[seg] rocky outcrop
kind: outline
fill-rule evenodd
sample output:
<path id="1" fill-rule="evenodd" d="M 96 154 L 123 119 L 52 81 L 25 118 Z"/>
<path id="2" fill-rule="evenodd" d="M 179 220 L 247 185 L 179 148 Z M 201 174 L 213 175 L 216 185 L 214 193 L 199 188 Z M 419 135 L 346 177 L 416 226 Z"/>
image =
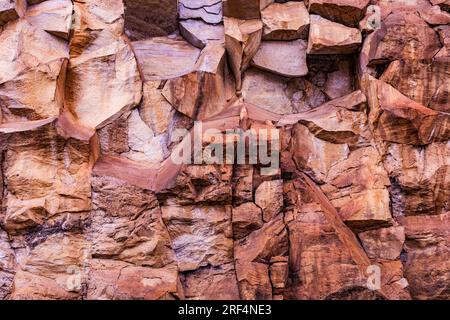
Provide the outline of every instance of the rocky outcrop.
<path id="1" fill-rule="evenodd" d="M 88 0 L 0 1 L 0 183 L 0 299 L 184 300 L 385 299 L 450 299 L 450 201 L 449 38 L 450 6 L 447 0 L 360 0 L 273 1 L 269 0 L 122 0 L 100 1 Z"/>

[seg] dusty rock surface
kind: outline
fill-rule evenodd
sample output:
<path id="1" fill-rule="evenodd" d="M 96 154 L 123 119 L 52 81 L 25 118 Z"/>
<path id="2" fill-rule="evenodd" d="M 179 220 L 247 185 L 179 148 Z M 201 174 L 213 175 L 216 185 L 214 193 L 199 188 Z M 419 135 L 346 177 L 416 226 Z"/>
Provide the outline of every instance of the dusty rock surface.
<path id="1" fill-rule="evenodd" d="M 249 0 L 74 0 L 0 0 L 0 299 L 248 299 L 450 299 L 450 4 L 448 0 L 320 0 L 298 1 Z M 379 281 L 371 282 L 374 269 Z"/>

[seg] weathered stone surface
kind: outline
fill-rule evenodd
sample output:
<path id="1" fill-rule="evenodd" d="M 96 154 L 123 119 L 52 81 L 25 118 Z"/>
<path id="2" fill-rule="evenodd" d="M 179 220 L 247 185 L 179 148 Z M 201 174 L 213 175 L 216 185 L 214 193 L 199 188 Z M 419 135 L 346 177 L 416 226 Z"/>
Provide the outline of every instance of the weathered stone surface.
<path id="1" fill-rule="evenodd" d="M 124 18 L 125 20 L 125 34 L 132 40 L 142 40 L 147 38 L 164 36 L 169 35 L 176 31 L 178 23 L 177 18 L 177 0 L 124 0 L 125 12 Z"/>
<path id="2" fill-rule="evenodd" d="M 257 189 L 255 193 L 255 201 L 256 205 L 262 209 L 263 215 L 263 221 L 267 222 L 271 221 L 281 210 L 283 206 L 283 180 L 274 180 L 272 181 L 266 181 L 261 184 Z"/>
<path id="3" fill-rule="evenodd" d="M 69 229 L 85 218 L 91 207 L 90 196 L 90 173 L 91 169 L 89 143 L 78 141 L 73 139 L 67 140 L 57 136 L 54 126 L 50 124 L 29 132 L 14 133 L 9 139 L 4 160 L 5 165 L 4 178 L 7 187 L 4 193 L 4 204 L 7 209 L 3 218 L 3 226 L 10 232 L 18 232 L 31 228 L 66 224 Z"/>
<path id="4" fill-rule="evenodd" d="M 68 46 L 64 41 L 34 27 L 22 19 L 8 24 L 0 34 L 0 44 L 4 48 L 0 54 L 0 104 L 2 111 L 3 122 L 11 122 L 23 120 L 35 120 L 58 116 L 63 105 L 63 96 L 66 64 L 69 53 Z"/>
<path id="5" fill-rule="evenodd" d="M 18 262 L 20 267 L 14 278 L 13 288 L 10 298 L 14 300 L 29 299 L 81 299 L 83 288 L 86 282 L 86 268 L 89 256 L 89 246 L 84 236 L 80 234 L 59 233 L 54 235 L 50 235 L 41 243 L 30 249 Z"/>
<path id="6" fill-rule="evenodd" d="M 450 122 L 448 114 L 432 110 L 408 98 L 395 89 L 381 80 L 371 79 L 369 89 L 370 121 L 372 127 L 376 138 L 383 141 L 417 145 L 425 145 L 435 141 L 445 141 L 449 139 L 450 135 Z"/>
<path id="7" fill-rule="evenodd" d="M 192 46 L 180 37 L 157 37 L 152 39 L 133 42 L 132 46 L 141 69 L 145 81 L 161 80 L 165 80 L 178 77 L 188 73 L 193 70 L 200 55 L 200 50 Z M 167 67 L 170 61 L 170 68 Z"/>
<path id="8" fill-rule="evenodd" d="M 448 113 L 450 110 L 449 98 L 450 94 L 450 60 L 436 60 L 428 63 L 415 60 L 410 61 L 402 60 L 396 60 L 390 64 L 380 79 L 391 85 L 406 96 L 428 108 Z"/>
<path id="9" fill-rule="evenodd" d="M 0 299 L 76 299 L 123 300 L 140 299 L 213 300 L 264 299 L 449 299 L 450 124 L 448 107 L 450 2 L 446 0 L 312 0 L 308 1 L 264 0 L 76 0 L 28 0 L 28 11 L 19 8 L 25 1 L 0 1 L 0 265 Z M 229 148 L 226 161 L 222 163 L 220 145 Z M 249 150 L 254 142 L 260 150 L 256 160 Z M 258 139 L 245 138 L 251 129 Z M 181 157 L 196 162 L 180 164 Z M 243 153 L 246 159 L 230 159 Z M 306 42 L 309 28 L 309 55 Z M 198 161 L 200 151 L 204 156 L 203 162 Z"/>
<path id="10" fill-rule="evenodd" d="M 405 12 L 394 12 L 383 21 L 386 29 L 385 33 L 376 39 L 379 41 L 369 57 L 369 61 L 373 63 L 383 63 L 390 61 L 401 59 L 408 60 L 432 59 L 440 49 L 439 37 L 435 32 L 423 19 L 416 15 Z M 381 28 L 377 33 L 383 31 Z"/>
<path id="11" fill-rule="evenodd" d="M 275 1 L 272 0 L 222 0 L 223 4 L 223 9 L 225 17 L 230 17 L 247 20 L 250 19 L 258 19 L 261 15 L 261 11 L 269 5 Z"/>
<path id="12" fill-rule="evenodd" d="M 364 248 L 368 255 L 372 259 L 376 259 L 395 260 L 399 258 L 402 251 L 405 240 L 405 236 L 404 227 L 399 226 L 395 227 L 378 229 L 357 234 L 360 239 Z"/>
<path id="13" fill-rule="evenodd" d="M 15 271 L 15 257 L 14 252 L 11 247 L 9 241 L 7 233 L 0 228 L 0 299 L 4 300 L 11 290 L 13 279 Z"/>
<path id="14" fill-rule="evenodd" d="M 415 147 L 410 145 L 394 144 L 387 144 L 380 151 L 384 159 L 384 165 L 392 182 L 391 190 L 392 208 L 392 213 L 394 217 L 414 215 L 437 215 L 445 213 L 449 210 L 449 204 L 448 200 L 450 192 L 449 175 L 449 164 L 450 146 L 448 141 L 443 143 L 433 143 L 424 147 Z"/>
<path id="15" fill-rule="evenodd" d="M 355 28 L 351 28 L 331 21 L 316 15 L 310 15 L 310 29 L 308 43 L 308 54 L 346 54 L 356 52 L 362 41 L 362 37 L 360 31 Z"/>
<path id="16" fill-rule="evenodd" d="M 448 25 L 444 25 L 436 28 L 435 29 L 438 33 L 440 38 L 440 42 L 444 45 L 443 46 L 440 51 L 436 54 L 435 58 L 444 60 L 445 61 L 449 56 L 450 58 L 450 26 Z"/>
<path id="17" fill-rule="evenodd" d="M 162 216 L 164 223 L 167 227 L 172 241 L 172 245 L 180 271 L 189 271 L 196 270 L 207 265 L 218 266 L 222 264 L 231 262 L 233 258 L 233 248 L 231 214 L 231 207 L 227 206 L 188 206 L 182 207 L 172 206 L 170 207 L 162 207 Z"/>
<path id="18" fill-rule="evenodd" d="M 185 274 L 183 284 L 186 299 L 199 300 L 237 300 L 240 298 L 237 284 L 236 275 L 233 263 L 225 264 L 218 267 L 207 267 L 191 272 Z"/>
<path id="19" fill-rule="evenodd" d="M 241 298 L 246 300 L 257 299 L 272 299 L 272 288 L 269 271 L 269 264 L 272 257 L 287 255 L 288 245 L 287 231 L 280 215 L 269 223 L 265 224 L 262 228 L 252 233 L 248 236 L 235 244 L 234 252 L 237 278 L 238 279 Z"/>
<path id="20" fill-rule="evenodd" d="M 297 2 L 292 1 L 284 3 L 274 3 L 270 5 L 261 12 L 261 18 L 264 26 L 263 35 L 263 40 L 284 40 L 307 39 L 309 28 L 309 14 L 303 2 Z"/>
<path id="21" fill-rule="evenodd" d="M 28 8 L 25 15 L 25 19 L 32 25 L 37 28 L 48 32 L 54 35 L 62 38 L 68 40 L 70 29 L 72 26 L 72 14 L 73 6 L 71 1 L 67 0 L 49 0 L 51 1 L 46 1 Z"/>
<path id="22" fill-rule="evenodd" d="M 211 25 L 199 20 L 189 19 L 187 20 L 180 21 L 180 32 L 183 37 L 192 45 L 201 49 L 205 47 L 208 42 L 215 42 L 224 43 L 224 28 L 222 24 L 216 25 Z"/>
<path id="23" fill-rule="evenodd" d="M 248 202 L 240 205 L 240 206 L 233 208 L 232 217 L 234 238 L 237 239 L 243 238 L 253 231 L 259 229 L 263 224 L 263 214 L 261 208 L 256 205 L 252 202 Z"/>
<path id="24" fill-rule="evenodd" d="M 243 80 L 242 95 L 245 100 L 262 108 L 280 114 L 287 114 L 305 111 L 321 105 L 327 101 L 325 94 L 318 88 L 309 81 L 302 78 L 290 79 L 254 69 L 251 69 L 246 72 Z"/>
<path id="25" fill-rule="evenodd" d="M 359 22 L 362 18 L 366 9 L 370 2 L 370 0 L 309 0 L 308 3 L 309 3 L 308 8 L 310 12 L 316 14 L 320 15 L 325 18 L 349 26 L 357 26 Z"/>
<path id="26" fill-rule="evenodd" d="M 0 3 L 0 27 L 10 21 L 18 19 L 18 18 L 23 16 L 26 10 L 27 4 L 26 5 L 26 0 L 2 0 Z"/>
<path id="27" fill-rule="evenodd" d="M 194 19 L 199 18 L 208 23 L 212 24 L 216 24 L 221 22 L 223 18 L 222 9 L 222 0 L 178 0 L 178 11 L 180 19 Z"/>
<path id="28" fill-rule="evenodd" d="M 450 218 L 448 213 L 440 215 L 432 216 L 417 216 L 405 218 L 404 222 L 406 238 L 405 248 L 407 255 L 405 266 L 405 275 L 408 280 L 412 297 L 416 299 L 449 299 L 449 272 L 450 268 L 449 264 L 450 260 L 448 223 Z"/>
<path id="29" fill-rule="evenodd" d="M 282 76 L 291 77 L 300 77 L 308 74 L 308 69 L 306 61 L 306 55 L 307 43 L 302 40 L 297 40 L 293 41 L 263 41 L 257 52 L 252 60 L 252 65 L 263 70 L 269 71 Z"/>
<path id="30" fill-rule="evenodd" d="M 341 144 L 348 143 L 351 147 L 368 145 L 371 138 L 371 134 L 367 128 L 367 115 L 361 110 L 361 106 L 365 104 L 366 98 L 361 91 L 355 91 L 354 93 L 331 101 L 309 111 L 298 114 L 288 115 L 281 118 L 278 124 L 287 125 L 299 122 L 305 125 L 317 138 L 334 143 Z"/>
<path id="31" fill-rule="evenodd" d="M 239 92 L 242 88 L 242 73 L 247 69 L 250 64 L 251 60 L 258 50 L 261 43 L 263 26 L 261 20 L 240 20 L 233 18 L 224 18 L 225 34 L 225 41 L 230 67 L 234 75 L 236 82 L 236 90 Z"/>
<path id="32" fill-rule="evenodd" d="M 148 300 L 167 299 L 174 299 L 174 297 L 183 297 L 177 278 L 177 271 L 176 267 L 161 268 L 162 269 L 137 266 L 114 260 L 92 259 L 89 265 L 89 271 L 87 298 L 91 300 L 131 300 L 144 299 Z"/>

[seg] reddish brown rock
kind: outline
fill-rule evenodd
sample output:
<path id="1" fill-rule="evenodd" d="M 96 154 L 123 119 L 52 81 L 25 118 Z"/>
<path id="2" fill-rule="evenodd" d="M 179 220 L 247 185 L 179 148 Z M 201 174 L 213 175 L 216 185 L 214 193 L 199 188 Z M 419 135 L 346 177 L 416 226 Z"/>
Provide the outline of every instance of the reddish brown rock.
<path id="1" fill-rule="evenodd" d="M 448 229 L 449 217 L 449 213 L 433 216 L 417 216 L 404 218 L 406 241 L 405 248 L 406 252 L 405 275 L 408 280 L 412 297 L 416 299 L 449 299 L 449 292 L 448 283 L 450 266 L 449 268 L 449 233 Z"/>
<path id="2" fill-rule="evenodd" d="M 252 202 L 248 202 L 241 205 L 233 209 L 232 216 L 233 227 L 233 231 L 235 239 L 239 239 L 244 237 L 253 231 L 259 229 L 263 225 L 262 212 L 261 208 L 256 205 Z"/>
<path id="3" fill-rule="evenodd" d="M 262 209 L 263 215 L 263 219 L 266 223 L 270 221 L 283 209 L 283 184 L 282 180 L 274 180 L 272 181 L 266 181 L 261 184 L 256 190 L 255 195 L 255 201 L 256 205 Z"/>
<path id="4" fill-rule="evenodd" d="M 26 299 L 62 299 L 69 300 L 81 298 L 83 288 L 86 282 L 86 268 L 89 257 L 89 246 L 84 236 L 79 234 L 61 233 L 48 236 L 43 242 L 30 249 L 18 262 L 20 267 L 14 278 L 13 288 L 9 299 L 17 300 Z"/>
<path id="5" fill-rule="evenodd" d="M 242 73 L 247 69 L 250 64 L 251 60 L 258 50 L 261 42 L 263 25 L 260 20 L 240 20 L 233 18 L 224 18 L 225 34 L 225 41 L 230 67 L 234 75 L 236 82 L 236 90 L 239 92 L 242 88 Z"/>
<path id="6" fill-rule="evenodd" d="M 11 247 L 9 241 L 8 236 L 6 232 L 0 229 L 0 299 L 4 300 L 9 293 L 10 293 L 14 276 L 15 270 L 15 257 L 14 252 Z"/>
<path id="7" fill-rule="evenodd" d="M 66 65 L 69 52 L 67 43 L 62 40 L 32 26 L 25 20 L 21 19 L 8 24 L 0 34 L 0 43 L 5 49 L 0 54 L 0 103 L 2 111 L 3 122 L 13 122 L 22 120 L 35 120 L 58 116 L 63 105 L 63 96 Z"/>
<path id="8" fill-rule="evenodd" d="M 187 20 L 180 21 L 180 32 L 183 37 L 190 43 L 194 46 L 200 48 L 204 48 L 208 42 L 215 42 L 224 43 L 224 28 L 222 24 L 215 25 L 211 25 L 199 20 L 189 19 Z"/>
<path id="9" fill-rule="evenodd" d="M 234 252 L 236 267 L 236 271 L 241 298 L 245 300 L 258 299 L 272 299 L 272 286 L 269 271 L 269 265 L 270 261 L 273 257 L 286 255 L 288 250 L 288 245 L 287 232 L 281 216 L 266 224 L 261 228 L 235 244 Z"/>
<path id="10" fill-rule="evenodd" d="M 292 1 L 284 3 L 274 3 L 270 5 L 261 12 L 261 18 L 264 26 L 263 35 L 263 40 L 285 40 L 306 39 L 309 29 L 309 14 L 303 2 L 297 2 Z"/>
<path id="11" fill-rule="evenodd" d="M 54 35 L 67 40 L 69 39 L 69 33 L 72 26 L 72 14 L 73 6 L 71 1 L 67 0 L 49 0 L 51 1 L 46 1 L 28 8 L 25 15 L 25 19 L 32 25 L 37 28 L 48 32 Z"/>
<path id="12" fill-rule="evenodd" d="M 184 291 L 186 299 L 199 300 L 236 300 L 240 299 L 239 290 L 237 285 L 236 274 L 234 269 L 234 265 L 231 263 L 216 267 L 205 267 L 193 272 L 186 273 L 184 276 Z"/>
<path id="13" fill-rule="evenodd" d="M 323 17 L 336 22 L 350 26 L 357 26 L 358 22 L 361 20 L 364 15 L 365 10 L 371 1 L 367 0 L 309 0 L 308 3 L 309 3 L 308 8 L 311 13 L 317 14 Z"/>
<path id="14" fill-rule="evenodd" d="M 443 143 L 433 143 L 424 147 L 415 147 L 410 145 L 394 144 L 386 144 L 380 151 L 384 159 L 384 165 L 392 182 L 391 189 L 392 209 L 393 217 L 415 215 L 437 215 L 445 213 L 449 210 L 449 205 L 448 200 L 450 192 L 449 175 L 448 171 L 450 150 L 448 141 Z"/>
<path id="15" fill-rule="evenodd" d="M 90 159 L 90 148 L 88 143 L 72 139 L 66 140 L 58 136 L 52 122 L 35 130 L 15 133 L 9 138 L 4 160 L 7 168 L 4 172 L 4 179 L 8 186 L 4 192 L 4 203 L 7 209 L 3 218 L 3 225 L 8 231 L 16 233 L 31 228 L 66 224 L 68 229 L 85 219 L 91 207 L 90 196 L 90 174 L 92 165 Z M 57 157 L 60 152 L 65 157 Z M 27 170 L 23 168 L 34 168 L 34 170 Z"/>
<path id="16" fill-rule="evenodd" d="M 172 240 L 172 247 L 175 253 L 177 263 L 180 271 L 191 271 L 208 265 L 217 266 L 222 264 L 231 262 L 233 257 L 233 246 L 231 216 L 231 207 L 227 206 L 190 206 L 182 207 L 173 206 L 169 207 L 162 207 L 162 216 L 164 223 L 167 227 Z"/>
<path id="17" fill-rule="evenodd" d="M 369 60 L 373 63 L 383 63 L 387 61 L 391 61 L 401 59 L 408 60 L 415 59 L 419 60 L 424 59 L 432 59 L 440 49 L 439 37 L 429 25 L 421 18 L 417 15 L 403 12 L 395 12 L 387 17 L 383 22 L 385 25 L 386 30 L 378 30 L 379 35 L 378 40 L 379 42 L 369 56 Z"/>
<path id="18" fill-rule="evenodd" d="M 178 0 L 178 11 L 180 19 L 194 19 L 199 18 L 208 23 L 212 24 L 216 24 L 221 22 L 223 18 L 222 13 L 222 0 Z"/>
<path id="19" fill-rule="evenodd" d="M 450 127 L 449 116 L 445 113 L 437 112 L 409 99 L 391 86 L 380 80 L 374 79 L 370 81 L 368 99 L 371 111 L 370 118 L 370 122 L 376 138 L 384 141 L 417 145 L 425 145 L 435 141 L 445 141 L 449 139 L 450 133 Z"/>
<path id="20" fill-rule="evenodd" d="M 18 18 L 23 16 L 26 10 L 27 6 L 26 0 L 15 0 L 11 1 L 9 0 L 5 0 L 0 3 L 0 27 L 10 21 L 18 19 Z"/>
<path id="21" fill-rule="evenodd" d="M 380 79 L 386 82 L 411 99 L 429 108 L 437 111 L 450 112 L 449 95 L 450 97 L 450 60 L 437 60 L 428 63 L 415 60 L 410 61 L 398 60 L 391 63 Z"/>
<path id="22" fill-rule="evenodd" d="M 275 1 L 272 0 L 222 0 L 223 4 L 223 8 L 224 16 L 229 17 L 248 20 L 249 19 L 256 19 L 260 18 L 261 11 L 269 5 Z"/>
<path id="23" fill-rule="evenodd" d="M 263 41 L 259 49 L 256 53 L 252 60 L 252 65 L 258 68 L 286 77 L 300 77 L 308 74 L 308 69 L 306 59 L 306 55 L 307 43 L 302 40 L 296 40 L 294 41 Z"/>
<path id="24" fill-rule="evenodd" d="M 302 78 L 291 79 L 254 69 L 251 69 L 246 72 L 243 80 L 242 95 L 246 101 L 269 111 L 280 114 L 289 114 L 299 112 L 306 111 L 319 106 L 326 102 L 327 98 L 321 90 L 309 81 Z"/>
<path id="25" fill-rule="evenodd" d="M 147 38 L 163 36 L 169 35 L 176 31 L 178 23 L 177 16 L 177 0 L 125 0 L 124 3 L 125 9 L 124 14 L 125 26 L 125 34 L 132 40 L 142 40 Z"/>
<path id="26" fill-rule="evenodd" d="M 308 43 L 308 54 L 347 54 L 356 52 L 362 41 L 362 37 L 360 31 L 355 28 L 350 28 L 323 18 L 317 15 L 310 15 L 310 29 Z"/>

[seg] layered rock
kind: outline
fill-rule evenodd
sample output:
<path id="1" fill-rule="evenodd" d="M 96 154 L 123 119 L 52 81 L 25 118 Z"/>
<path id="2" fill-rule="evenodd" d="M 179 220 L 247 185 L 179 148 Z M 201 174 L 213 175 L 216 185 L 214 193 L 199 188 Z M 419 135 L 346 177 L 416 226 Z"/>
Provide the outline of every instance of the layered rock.
<path id="1" fill-rule="evenodd" d="M 331 21 L 316 15 L 310 15 L 310 29 L 308 43 L 308 54 L 348 54 L 357 51 L 358 48 L 362 41 L 361 33 L 358 29 L 345 26 Z"/>
<path id="2" fill-rule="evenodd" d="M 24 15 L 25 10 L 26 12 L 26 7 L 27 5 L 26 0 L 17 0 L 11 1 L 7 0 L 9 1 L 2 1 L 0 4 L 0 26 L 4 25 L 10 21 L 15 20 Z"/>
<path id="3" fill-rule="evenodd" d="M 2 194 L 0 216 L 0 299 L 91 299 L 95 300 L 164 299 L 212 300 L 264 299 L 449 299 L 449 232 L 450 160 L 448 98 L 449 5 L 447 0 L 352 1 L 344 0 L 275 1 L 267 0 L 94 1 L 38 0 L 18 1 L 0 1 L 0 174 Z"/>
<path id="4" fill-rule="evenodd" d="M 124 0 L 125 12 L 124 18 L 125 20 L 125 34 L 132 40 L 141 40 L 152 37 L 169 35 L 176 31 L 178 23 L 177 16 L 177 0 L 166 0 L 162 1 L 158 0 Z"/>
<path id="5" fill-rule="evenodd" d="M 263 41 L 259 49 L 256 53 L 252 60 L 252 65 L 263 70 L 269 71 L 286 77 L 299 77 L 304 76 L 308 73 L 308 69 L 306 61 L 306 53 L 307 43 L 303 39 L 290 42 L 284 41 Z"/>
<path id="6" fill-rule="evenodd" d="M 2 110 L 2 122 L 11 122 L 25 120 L 38 120 L 58 116 L 63 106 L 65 75 L 69 51 L 68 44 L 61 39 L 57 38 L 21 19 L 13 22 L 4 27 L 0 35 L 0 42 L 5 49 L 0 55 L 1 66 L 0 71 L 0 98 Z"/>
<path id="7" fill-rule="evenodd" d="M 350 26 L 357 26 L 359 22 L 362 18 L 366 9 L 370 2 L 369 0 L 355 0 L 357 1 L 349 0 L 308 0 L 308 8 L 311 13 L 318 14 L 330 20 Z"/>
<path id="8" fill-rule="evenodd" d="M 274 3 L 270 5 L 261 12 L 261 18 L 264 26 L 263 33 L 263 40 L 285 40 L 306 39 L 309 31 L 309 14 L 303 2 L 297 2 L 291 1 L 284 3 Z"/>

